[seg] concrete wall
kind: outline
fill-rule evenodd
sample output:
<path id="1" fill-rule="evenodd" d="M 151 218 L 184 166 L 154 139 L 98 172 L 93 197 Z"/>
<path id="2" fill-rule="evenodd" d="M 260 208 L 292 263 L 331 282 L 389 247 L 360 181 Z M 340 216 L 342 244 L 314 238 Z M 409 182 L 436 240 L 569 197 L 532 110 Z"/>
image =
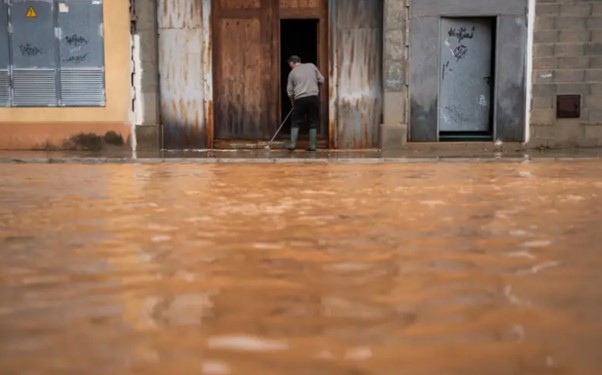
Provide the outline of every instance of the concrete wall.
<path id="1" fill-rule="evenodd" d="M 520 142 L 525 139 L 526 120 L 525 111 L 526 96 L 527 18 L 528 0 L 411 0 L 410 5 L 409 38 L 410 42 L 409 76 L 410 114 L 410 140 L 418 142 L 432 142 L 438 140 L 438 127 L 439 53 L 439 23 L 441 17 L 497 17 L 497 31 L 495 89 L 494 138 L 505 141 Z"/>
<path id="2" fill-rule="evenodd" d="M 531 116 L 531 146 L 557 147 L 570 146 L 602 146 L 602 2 L 593 0 L 537 0 L 533 55 L 533 92 Z M 557 95 L 572 94 L 581 95 L 581 117 L 576 119 L 556 119 Z"/>
<path id="3" fill-rule="evenodd" d="M 70 137 L 80 133 L 94 133 L 101 136 L 110 131 L 114 131 L 122 135 L 127 140 L 130 136 L 131 131 L 130 118 L 130 32 L 129 5 L 128 1 L 110 1 L 103 1 L 104 13 L 105 60 L 106 97 L 107 101 L 106 107 L 100 108 L 0 108 L 0 149 L 37 149 L 51 147 L 59 147 Z"/>

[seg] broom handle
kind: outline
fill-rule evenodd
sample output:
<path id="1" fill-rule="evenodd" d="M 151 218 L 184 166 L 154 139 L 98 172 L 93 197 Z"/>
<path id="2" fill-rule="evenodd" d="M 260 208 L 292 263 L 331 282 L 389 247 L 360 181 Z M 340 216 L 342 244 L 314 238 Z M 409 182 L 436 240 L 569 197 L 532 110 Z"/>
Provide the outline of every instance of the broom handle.
<path id="1" fill-rule="evenodd" d="M 269 144 L 273 143 L 273 142 L 278 135 L 285 124 L 291 115 L 292 115 L 294 108 L 292 108 L 280 126 L 272 138 L 268 143 Z"/>

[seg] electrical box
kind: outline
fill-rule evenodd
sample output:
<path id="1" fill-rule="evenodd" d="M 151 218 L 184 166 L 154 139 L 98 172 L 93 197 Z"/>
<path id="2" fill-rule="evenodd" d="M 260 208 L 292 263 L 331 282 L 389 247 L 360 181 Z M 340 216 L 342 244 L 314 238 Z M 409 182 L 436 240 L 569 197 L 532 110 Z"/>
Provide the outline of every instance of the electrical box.
<path id="1" fill-rule="evenodd" d="M 557 118 L 561 119 L 576 118 L 581 118 L 581 95 L 557 95 Z"/>
<path id="2" fill-rule="evenodd" d="M 102 0 L 0 0 L 0 106 L 34 107 L 47 106 L 104 106 L 106 102 L 105 93 L 103 17 Z"/>
<path id="3" fill-rule="evenodd" d="M 0 107 L 5 107 L 10 105 L 10 82 L 9 69 L 10 61 L 9 57 L 8 14 L 8 6 L 4 0 L 0 0 Z"/>

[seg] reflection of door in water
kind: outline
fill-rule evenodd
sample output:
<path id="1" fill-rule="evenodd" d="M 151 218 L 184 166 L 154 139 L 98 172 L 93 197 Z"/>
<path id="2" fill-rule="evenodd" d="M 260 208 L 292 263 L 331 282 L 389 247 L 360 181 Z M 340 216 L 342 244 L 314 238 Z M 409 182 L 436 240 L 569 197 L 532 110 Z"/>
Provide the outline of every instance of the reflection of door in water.
<path id="1" fill-rule="evenodd" d="M 469 137 L 471 133 L 491 135 L 492 111 L 493 61 L 493 32 L 495 23 L 493 19 L 487 18 L 443 18 L 441 26 L 441 56 L 440 79 L 439 112 L 439 129 L 441 136 L 457 134 L 464 134 Z"/>

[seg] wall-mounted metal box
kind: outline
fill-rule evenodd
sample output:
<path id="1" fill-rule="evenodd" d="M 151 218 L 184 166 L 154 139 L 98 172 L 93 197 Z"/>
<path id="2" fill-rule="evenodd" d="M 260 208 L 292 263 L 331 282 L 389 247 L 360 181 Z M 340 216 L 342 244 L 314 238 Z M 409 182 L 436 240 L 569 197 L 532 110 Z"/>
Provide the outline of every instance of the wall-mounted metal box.
<path id="1" fill-rule="evenodd" d="M 8 5 L 4 0 L 0 0 L 0 107 L 5 107 L 9 105 L 10 101 L 10 82 L 9 69 L 10 61 L 9 57 L 8 14 Z"/>
<path id="2" fill-rule="evenodd" d="M 557 119 L 580 118 L 581 116 L 581 95 L 558 95 L 557 98 Z"/>

